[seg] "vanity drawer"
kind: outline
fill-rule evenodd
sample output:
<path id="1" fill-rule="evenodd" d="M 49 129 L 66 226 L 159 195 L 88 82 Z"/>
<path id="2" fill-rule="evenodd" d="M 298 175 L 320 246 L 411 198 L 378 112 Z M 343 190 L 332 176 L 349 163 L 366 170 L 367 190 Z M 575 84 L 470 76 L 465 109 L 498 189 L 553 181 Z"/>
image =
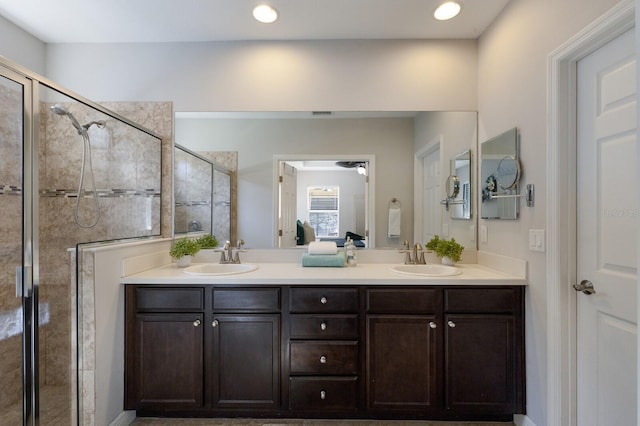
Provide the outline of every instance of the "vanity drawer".
<path id="1" fill-rule="evenodd" d="M 280 289 L 276 288 L 258 288 L 238 289 L 216 288 L 213 292 L 213 309 L 218 312 L 223 311 L 243 312 L 247 311 L 256 312 L 274 312 L 280 310 Z"/>
<path id="2" fill-rule="evenodd" d="M 314 315 L 292 314 L 290 317 L 290 334 L 292 339 L 358 339 L 358 315 L 323 315 L 325 316 Z"/>
<path id="3" fill-rule="evenodd" d="M 204 288 L 200 287 L 196 288 L 184 288 L 150 287 L 142 286 L 136 288 L 135 295 L 136 302 L 135 306 L 137 311 L 201 311 L 204 307 Z"/>
<path id="4" fill-rule="evenodd" d="M 296 341 L 290 343 L 290 370 L 291 374 L 315 374 L 352 375 L 357 374 L 358 346 L 358 341 L 333 341 L 329 342 L 307 341 Z"/>
<path id="5" fill-rule="evenodd" d="M 515 313 L 520 304 L 519 299 L 520 289 L 512 288 L 493 288 L 489 289 L 485 288 L 476 289 L 472 288 L 466 288 L 462 289 L 444 289 L 445 305 L 445 311 L 459 313 Z"/>
<path id="6" fill-rule="evenodd" d="M 295 410 L 357 410 L 358 381 L 357 377 L 292 377 L 290 380 L 290 409 Z"/>
<path id="7" fill-rule="evenodd" d="M 303 313 L 307 312 L 312 313 L 323 313 L 327 312 L 338 313 L 346 313 L 357 312 L 358 308 L 358 290 L 354 288 L 292 288 L 290 295 L 290 309 L 292 313 Z"/>
<path id="8" fill-rule="evenodd" d="M 371 289 L 367 290 L 367 312 L 372 313 L 414 313 L 418 314 L 431 313 L 435 313 L 442 307 L 442 290 L 435 288 L 398 289 L 390 288 L 385 288 L 381 289 Z"/>

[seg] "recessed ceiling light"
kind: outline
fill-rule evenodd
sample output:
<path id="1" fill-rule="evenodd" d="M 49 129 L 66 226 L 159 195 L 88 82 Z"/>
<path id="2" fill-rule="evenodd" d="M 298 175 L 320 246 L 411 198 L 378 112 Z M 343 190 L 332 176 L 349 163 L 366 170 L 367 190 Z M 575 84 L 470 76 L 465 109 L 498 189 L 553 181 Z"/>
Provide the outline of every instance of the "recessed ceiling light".
<path id="1" fill-rule="evenodd" d="M 277 20 L 278 14 L 276 9 L 269 5 L 265 4 L 257 5 L 253 10 L 253 14 L 254 18 L 260 22 L 265 23 L 271 23 Z"/>
<path id="2" fill-rule="evenodd" d="M 434 17 L 438 20 L 447 20 L 457 16 L 461 9 L 461 5 L 457 2 L 453 1 L 448 1 L 438 6 L 434 13 Z"/>

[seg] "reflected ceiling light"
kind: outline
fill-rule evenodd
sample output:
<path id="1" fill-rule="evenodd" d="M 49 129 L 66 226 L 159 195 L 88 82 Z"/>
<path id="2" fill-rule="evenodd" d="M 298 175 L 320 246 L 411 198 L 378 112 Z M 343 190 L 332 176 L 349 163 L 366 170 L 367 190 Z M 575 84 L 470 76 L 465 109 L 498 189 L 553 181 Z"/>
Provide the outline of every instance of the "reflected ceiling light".
<path id="1" fill-rule="evenodd" d="M 434 17 L 438 20 L 447 20 L 452 18 L 458 15 L 461 9 L 461 5 L 455 1 L 448 1 L 438 6 L 434 13 Z"/>
<path id="2" fill-rule="evenodd" d="M 358 166 L 357 169 L 358 174 L 362 175 L 366 175 L 367 172 L 365 167 L 363 166 Z"/>
<path id="3" fill-rule="evenodd" d="M 254 18 L 260 22 L 265 23 L 271 23 L 277 20 L 278 14 L 276 9 L 271 6 L 267 4 L 263 4 L 256 6 L 253 10 L 253 14 Z"/>

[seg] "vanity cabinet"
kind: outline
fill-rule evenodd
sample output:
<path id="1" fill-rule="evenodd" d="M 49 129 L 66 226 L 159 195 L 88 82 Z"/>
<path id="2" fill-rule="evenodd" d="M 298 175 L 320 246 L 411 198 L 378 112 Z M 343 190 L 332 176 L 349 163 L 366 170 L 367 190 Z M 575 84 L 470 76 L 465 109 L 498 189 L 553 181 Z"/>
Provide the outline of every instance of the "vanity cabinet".
<path id="1" fill-rule="evenodd" d="M 447 409 L 460 414 L 481 413 L 485 412 L 494 414 L 503 413 L 507 415 L 514 412 L 521 413 L 524 409 L 524 337 L 522 288 L 456 288 L 444 290 L 445 306 L 445 363 L 446 379 L 445 404 Z"/>
<path id="2" fill-rule="evenodd" d="M 204 284 L 189 286 L 153 285 L 126 285 L 125 409 L 137 410 L 138 416 L 235 417 L 369 418 L 489 421 L 510 421 L 514 413 L 525 413 L 524 286 L 434 286 L 408 285 L 368 286 L 364 285 L 304 286 L 275 285 L 233 286 Z"/>
<path id="3" fill-rule="evenodd" d="M 441 387 L 441 371 L 438 367 L 442 362 L 442 292 L 437 289 L 417 289 L 376 288 L 367 290 L 366 336 L 367 346 L 367 409 L 380 412 L 417 412 L 424 414 L 437 411 L 441 403 L 442 398 L 439 391 Z"/>
<path id="4" fill-rule="evenodd" d="M 359 292 L 357 288 L 295 288 L 290 289 L 289 314 L 289 408 L 294 412 L 307 412 L 311 411 L 353 414 L 358 408 L 358 390 L 360 370 L 359 363 Z"/>
<path id="5" fill-rule="evenodd" d="M 203 358 L 204 336 L 204 290 L 200 288 L 169 288 L 127 287 L 127 316 L 126 339 L 126 376 L 125 409 L 154 409 L 167 410 L 194 409 L 202 407 L 204 390 L 203 374 L 204 368 Z"/>
<path id="6" fill-rule="evenodd" d="M 276 288 L 257 288 L 241 289 L 213 288 L 212 348 L 211 363 L 211 374 L 210 387 L 213 397 L 213 407 L 221 409 L 275 409 L 279 407 L 280 337 L 280 290 Z"/>
<path id="7" fill-rule="evenodd" d="M 224 413 L 254 413 L 280 409 L 280 312 L 281 300 L 279 288 L 244 288 L 240 289 L 216 288 L 209 286 L 180 288 L 143 286 L 126 286 L 126 377 L 125 408 L 153 414 L 168 412 L 192 413 L 206 411 Z"/>

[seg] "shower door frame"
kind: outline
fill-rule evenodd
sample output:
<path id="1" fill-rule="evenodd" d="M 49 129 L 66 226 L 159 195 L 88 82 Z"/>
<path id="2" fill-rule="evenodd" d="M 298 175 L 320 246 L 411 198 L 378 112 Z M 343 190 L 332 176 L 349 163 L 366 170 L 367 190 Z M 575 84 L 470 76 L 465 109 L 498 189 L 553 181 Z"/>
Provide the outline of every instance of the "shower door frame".
<path id="1" fill-rule="evenodd" d="M 37 262 L 33 263 L 37 256 L 37 229 L 34 220 L 37 210 L 37 193 L 33 183 L 37 182 L 38 176 L 36 164 L 37 160 L 37 145 L 34 136 L 38 121 L 33 114 L 33 107 L 37 94 L 37 89 L 34 80 L 4 63 L 0 63 L 0 76 L 16 83 L 22 86 L 22 159 L 21 170 L 22 234 L 21 243 L 22 261 L 16 270 L 16 297 L 21 297 L 22 321 L 22 423 L 26 426 L 38 425 L 37 392 L 38 375 L 37 370 L 37 320 L 38 310 L 36 301 L 36 283 L 38 276 Z"/>
<path id="2" fill-rule="evenodd" d="M 16 273 L 16 288 L 21 280 L 23 320 L 22 368 L 23 402 L 23 426 L 38 426 L 40 422 L 40 413 L 39 352 L 38 339 L 39 320 L 38 295 L 40 280 L 39 263 L 39 156 L 40 118 L 37 110 L 40 100 L 41 87 L 54 90 L 104 114 L 154 137 L 162 142 L 162 137 L 125 117 L 114 112 L 74 92 L 69 90 L 30 70 L 5 58 L 0 56 L 0 75 L 23 86 L 22 185 L 22 265 Z M 76 388 L 74 410 L 70 413 L 72 424 L 81 424 L 79 408 L 79 379 L 77 374 L 71 385 Z M 159 227 L 161 233 L 163 220 L 161 211 Z M 79 348 L 71 355 L 77 359 Z M 159 190 L 162 192 L 162 181 Z"/>

